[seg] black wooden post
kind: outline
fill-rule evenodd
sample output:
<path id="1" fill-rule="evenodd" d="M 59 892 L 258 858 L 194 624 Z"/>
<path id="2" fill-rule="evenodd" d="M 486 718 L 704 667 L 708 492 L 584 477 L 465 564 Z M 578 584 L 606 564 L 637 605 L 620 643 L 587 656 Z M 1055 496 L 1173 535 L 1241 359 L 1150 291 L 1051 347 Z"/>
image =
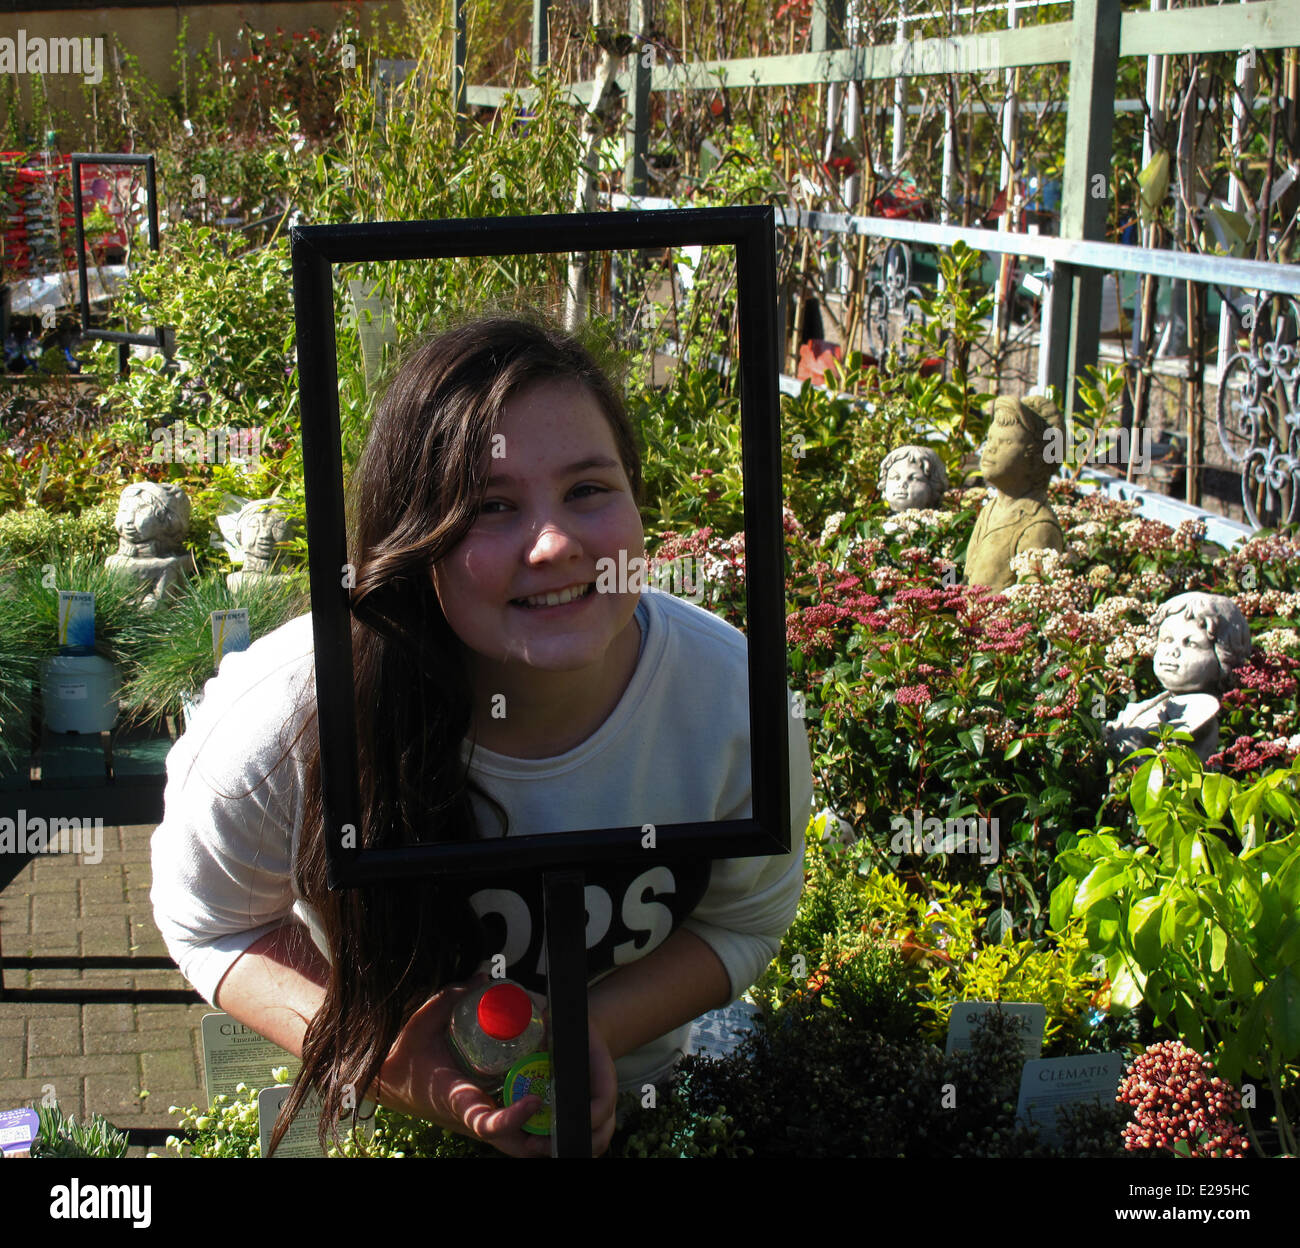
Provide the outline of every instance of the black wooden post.
<path id="1" fill-rule="evenodd" d="M 547 990 L 551 1027 L 552 1101 L 552 1155 L 559 1157 L 590 1157 L 592 1153 L 585 935 L 584 880 L 580 870 L 552 870 L 543 875 L 547 968 Z"/>

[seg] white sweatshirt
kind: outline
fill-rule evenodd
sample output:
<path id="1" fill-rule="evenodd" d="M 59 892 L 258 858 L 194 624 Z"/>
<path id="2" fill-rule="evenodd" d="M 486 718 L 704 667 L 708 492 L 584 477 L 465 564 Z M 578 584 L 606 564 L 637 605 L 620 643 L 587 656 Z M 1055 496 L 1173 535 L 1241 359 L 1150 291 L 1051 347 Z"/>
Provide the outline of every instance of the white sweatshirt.
<path id="1" fill-rule="evenodd" d="M 222 660 L 219 675 L 208 682 L 196 717 L 168 755 L 164 818 L 152 839 L 154 917 L 171 955 L 202 997 L 213 1002 L 221 980 L 244 950 L 293 915 L 307 925 L 324 957 L 329 954 L 315 912 L 299 896 L 293 880 L 306 762 L 298 748 L 261 783 L 295 735 L 315 693 L 311 617 L 306 614 Z M 476 747 L 469 775 L 506 808 L 512 834 L 748 818 L 751 808 L 746 640 L 738 630 L 698 606 L 652 591 L 637 606 L 643 646 L 631 681 L 610 717 L 578 747 L 549 759 L 517 759 Z M 777 951 L 801 892 L 803 835 L 812 807 L 811 765 L 803 723 L 789 718 L 792 854 L 691 864 L 665 862 L 591 870 L 586 888 L 589 973 L 593 979 L 647 954 L 681 924 L 708 943 L 728 970 L 733 1000 L 755 981 Z M 491 948 L 505 952 L 509 976 L 544 992 L 539 879 L 536 872 L 475 893 L 471 904 L 484 919 Z M 620 1086 L 637 1087 L 666 1073 L 684 1046 L 689 1024 L 617 1061 Z M 485 835 L 499 835 L 490 807 L 475 796 L 474 807 Z"/>

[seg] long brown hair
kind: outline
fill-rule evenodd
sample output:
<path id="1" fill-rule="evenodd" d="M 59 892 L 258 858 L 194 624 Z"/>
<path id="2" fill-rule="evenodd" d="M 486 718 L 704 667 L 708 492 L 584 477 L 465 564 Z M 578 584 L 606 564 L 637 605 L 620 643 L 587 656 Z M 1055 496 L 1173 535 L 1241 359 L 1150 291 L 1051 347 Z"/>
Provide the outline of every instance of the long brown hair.
<path id="1" fill-rule="evenodd" d="M 380 402 L 350 487 L 350 552 L 356 569 L 351 604 L 363 848 L 473 839 L 478 834 L 469 796 L 475 791 L 501 810 L 470 778 L 460 748 L 472 725 L 472 691 L 465 649 L 442 612 L 432 581 L 431 568 L 466 536 L 482 499 L 492 433 L 506 401 L 521 388 L 543 379 L 575 379 L 590 389 L 608 420 L 636 501 L 641 497 L 641 455 L 621 398 L 590 351 L 573 338 L 537 321 L 498 315 L 462 324 L 423 343 L 406 359 Z M 317 1133 L 322 1146 L 350 1104 L 355 1124 L 360 1102 L 410 1015 L 441 986 L 468 977 L 485 956 L 479 923 L 465 901 L 427 876 L 332 892 L 327 886 L 318 733 L 314 706 L 300 731 L 306 765 L 302 829 L 294 873 L 299 894 L 319 915 L 331 961 L 324 1001 L 304 1032 L 301 1071 L 281 1111 L 269 1148 L 273 1150 L 313 1087 L 323 1106 Z"/>

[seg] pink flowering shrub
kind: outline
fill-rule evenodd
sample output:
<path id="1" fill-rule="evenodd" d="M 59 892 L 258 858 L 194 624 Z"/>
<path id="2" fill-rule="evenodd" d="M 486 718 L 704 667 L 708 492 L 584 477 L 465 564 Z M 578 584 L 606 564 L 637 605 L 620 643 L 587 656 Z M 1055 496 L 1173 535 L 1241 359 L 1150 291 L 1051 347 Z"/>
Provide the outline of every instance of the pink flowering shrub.
<path id="1" fill-rule="evenodd" d="M 1129 1151 L 1165 1151 L 1187 1157 L 1243 1157 L 1250 1144 L 1233 1116 L 1241 1109 L 1242 1096 L 1229 1084 L 1215 1075 L 1213 1062 L 1177 1041 L 1166 1041 L 1151 1046 L 1129 1065 L 1116 1100 L 1132 1108 L 1134 1120 L 1123 1129 L 1124 1147 Z"/>
<path id="2" fill-rule="evenodd" d="M 1129 769 L 1100 746 L 1100 726 L 1129 703 L 1160 691 L 1150 663 L 1156 640 L 1150 617 L 1158 604 L 1187 588 L 1235 595 L 1255 627 L 1285 638 L 1292 604 L 1300 604 L 1300 547 L 1284 538 L 1258 537 L 1230 556 L 1205 543 L 1202 521 L 1170 527 L 1136 516 L 1134 506 L 1056 485 L 1052 500 L 1066 535 L 1067 550 L 1038 557 L 1039 580 L 999 593 L 960 584 L 961 565 L 977 511 L 988 495 L 982 488 L 949 490 L 943 509 L 892 514 L 882 506 L 828 514 L 815 535 L 786 512 L 787 628 L 793 686 L 806 694 L 820 799 L 848 817 L 889 868 L 919 882 L 936 875 L 990 889 L 989 935 L 1042 936 L 1054 844 L 1060 832 L 1124 819 Z M 1276 643 L 1269 652 L 1258 648 L 1225 693 L 1218 766 L 1237 775 L 1290 763 L 1300 745 L 1295 672 L 1300 663 Z M 744 628 L 744 541 L 703 528 L 686 534 L 662 534 L 654 558 L 694 557 L 705 570 L 711 609 Z M 894 820 L 916 809 L 941 818 L 998 819 L 1000 846 L 995 864 L 968 854 L 917 855 L 892 849 Z"/>

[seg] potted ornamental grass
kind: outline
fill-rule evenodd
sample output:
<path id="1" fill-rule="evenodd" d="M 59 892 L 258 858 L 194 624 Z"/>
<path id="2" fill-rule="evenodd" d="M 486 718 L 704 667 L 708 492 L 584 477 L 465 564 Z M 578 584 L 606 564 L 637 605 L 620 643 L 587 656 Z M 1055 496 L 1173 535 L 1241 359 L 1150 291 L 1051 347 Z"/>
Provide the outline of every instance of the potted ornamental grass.
<path id="1" fill-rule="evenodd" d="M 39 606 L 26 595 L 17 593 L 12 572 L 0 577 L 0 773 L 6 770 L 29 748 L 33 690 L 39 670 L 38 649 L 43 620 Z"/>
<path id="2" fill-rule="evenodd" d="M 130 670 L 122 695 L 127 722 L 138 723 L 164 716 L 188 716 L 216 667 L 212 633 L 212 612 L 247 609 L 250 638 L 255 640 L 311 609 L 308 583 L 305 573 L 243 578 L 233 590 L 223 572 L 214 570 L 185 584 L 163 610 L 135 616 L 122 642 Z"/>
<path id="3" fill-rule="evenodd" d="M 4 747 L 10 754 L 20 750 L 37 683 L 45 722 L 52 731 L 99 731 L 111 727 L 117 715 L 116 692 L 121 682 L 117 644 L 125 626 L 138 612 L 138 585 L 104 565 L 96 556 L 54 548 L 10 563 L 0 586 L 0 653 L 5 671 L 0 678 L 0 715 L 5 716 Z M 88 629 L 60 643 L 60 591 L 93 595 L 93 637 Z"/>

